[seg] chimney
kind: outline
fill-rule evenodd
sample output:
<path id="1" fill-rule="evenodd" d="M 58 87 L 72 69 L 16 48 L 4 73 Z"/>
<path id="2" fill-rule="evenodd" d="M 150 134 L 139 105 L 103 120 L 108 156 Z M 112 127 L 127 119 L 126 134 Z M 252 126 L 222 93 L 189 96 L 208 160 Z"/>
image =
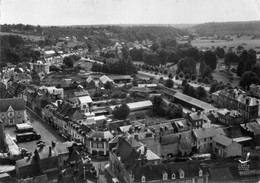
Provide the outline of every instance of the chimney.
<path id="1" fill-rule="evenodd" d="M 137 140 L 139 140 L 138 134 L 134 134 L 134 138 Z"/>
<path id="2" fill-rule="evenodd" d="M 59 100 L 57 102 L 59 108 L 61 104 L 61 101 Z"/>
<path id="3" fill-rule="evenodd" d="M 148 154 L 147 153 L 147 149 L 148 149 L 146 145 L 144 147 L 144 155 Z"/>
<path id="4" fill-rule="evenodd" d="M 52 147 L 53 149 L 56 145 L 56 144 L 53 140 L 52 142 Z"/>
<path id="5" fill-rule="evenodd" d="M 49 146 L 49 157 L 53 156 L 52 155 L 52 148 L 53 147 Z"/>
<path id="6" fill-rule="evenodd" d="M 250 98 L 246 98 L 246 105 L 249 105 L 250 103 Z"/>
<path id="7" fill-rule="evenodd" d="M 201 113 L 201 111 L 199 109 L 197 112 L 197 115 L 200 115 Z"/>

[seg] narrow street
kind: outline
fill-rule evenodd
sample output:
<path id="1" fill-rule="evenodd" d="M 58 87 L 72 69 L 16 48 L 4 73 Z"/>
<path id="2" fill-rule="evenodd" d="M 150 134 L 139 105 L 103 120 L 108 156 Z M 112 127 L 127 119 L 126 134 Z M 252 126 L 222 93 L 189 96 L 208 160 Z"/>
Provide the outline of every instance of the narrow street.
<path id="1" fill-rule="evenodd" d="M 56 143 L 62 143 L 66 141 L 63 137 L 59 136 L 56 130 L 51 127 L 35 114 L 29 110 L 27 109 L 28 117 L 29 121 L 30 121 L 32 126 L 33 126 L 35 131 L 41 135 L 41 140 L 45 142 L 46 145 L 50 145 L 53 140 Z M 26 148 L 28 151 L 33 152 L 36 148 L 37 147 L 36 142 L 38 141 L 29 141 L 31 142 L 18 143 L 18 146 L 22 148 Z M 14 131 L 15 129 L 15 127 L 10 127 L 12 128 L 6 128 L 5 130 L 7 134 L 8 132 L 11 137 L 15 137 L 16 135 Z"/>

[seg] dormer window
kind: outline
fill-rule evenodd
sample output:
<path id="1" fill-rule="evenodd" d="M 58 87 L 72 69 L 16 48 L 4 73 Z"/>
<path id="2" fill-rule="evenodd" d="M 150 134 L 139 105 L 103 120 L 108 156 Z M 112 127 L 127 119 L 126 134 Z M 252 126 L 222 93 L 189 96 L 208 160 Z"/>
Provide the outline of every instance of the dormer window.
<path id="1" fill-rule="evenodd" d="M 146 182 L 146 179 L 144 175 L 141 177 L 141 182 Z"/>
<path id="2" fill-rule="evenodd" d="M 168 175 L 166 171 L 163 175 L 163 180 L 167 180 L 168 179 Z"/>
<path id="3" fill-rule="evenodd" d="M 177 178 L 176 177 L 174 172 L 171 177 L 173 179 Z"/>
<path id="4" fill-rule="evenodd" d="M 181 168 L 179 171 L 180 175 L 180 178 L 184 178 L 184 172 Z"/>
<path id="5" fill-rule="evenodd" d="M 199 176 L 203 176 L 203 172 L 200 168 L 199 172 Z"/>

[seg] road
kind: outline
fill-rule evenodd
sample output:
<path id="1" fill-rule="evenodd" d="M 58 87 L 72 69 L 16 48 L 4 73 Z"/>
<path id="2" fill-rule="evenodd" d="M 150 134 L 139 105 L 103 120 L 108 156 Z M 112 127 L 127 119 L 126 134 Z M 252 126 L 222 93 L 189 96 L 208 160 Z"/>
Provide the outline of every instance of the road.
<path id="1" fill-rule="evenodd" d="M 57 131 L 44 122 L 43 120 L 29 110 L 27 110 L 28 116 L 28 118 L 34 128 L 34 129 L 37 133 L 41 134 L 41 139 L 43 142 L 44 140 L 46 145 L 51 145 L 52 140 L 53 141 L 56 143 L 61 143 L 65 142 L 65 139 L 58 135 Z M 29 151 L 33 153 L 37 146 L 36 143 L 38 141 L 29 141 L 31 142 L 18 143 L 18 146 L 22 148 L 26 148 Z M 15 137 L 16 135 L 14 131 L 15 129 L 15 127 L 11 127 L 13 128 L 6 128 L 6 133 L 10 133 L 8 134 L 12 137 Z"/>
<path id="2" fill-rule="evenodd" d="M 154 73 L 150 73 L 143 71 L 138 71 L 138 75 L 139 74 L 143 75 L 149 78 L 152 77 L 156 79 L 157 80 L 159 80 L 161 76 L 165 80 L 169 79 L 167 78 L 169 77 L 163 74 L 161 74 L 155 75 Z M 200 86 L 204 87 L 207 92 L 209 92 L 210 88 L 209 86 L 205 86 L 204 84 L 200 84 L 192 83 L 189 82 L 190 85 L 196 88 Z M 175 77 L 172 79 L 175 85 L 180 86 L 182 85 L 182 80 L 176 80 Z"/>

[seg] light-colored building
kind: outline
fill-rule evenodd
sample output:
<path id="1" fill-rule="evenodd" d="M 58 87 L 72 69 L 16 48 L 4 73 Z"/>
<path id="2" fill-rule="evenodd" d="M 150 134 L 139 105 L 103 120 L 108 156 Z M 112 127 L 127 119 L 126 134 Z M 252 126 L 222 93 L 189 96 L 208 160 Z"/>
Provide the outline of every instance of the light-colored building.
<path id="1" fill-rule="evenodd" d="M 242 145 L 227 137 L 221 135 L 217 135 L 217 136 L 213 138 L 213 152 L 217 155 L 226 158 L 226 157 L 237 156 L 241 156 L 242 154 Z"/>
<path id="2" fill-rule="evenodd" d="M 34 70 L 38 73 L 43 72 L 46 74 L 48 74 L 50 72 L 49 67 L 50 65 L 46 63 L 41 62 L 43 61 L 38 61 L 35 63 L 30 63 L 30 69 L 31 71 Z"/>
<path id="3" fill-rule="evenodd" d="M 93 155 L 98 155 L 96 154 L 103 155 L 109 155 L 109 150 L 108 143 L 111 139 L 112 141 L 113 136 L 110 131 L 96 131 L 92 133 L 87 137 L 86 142 L 86 146 L 88 150 L 89 153 Z"/>
<path id="4" fill-rule="evenodd" d="M 245 122 L 247 122 L 251 119 L 257 118 L 259 114 L 259 105 L 260 103 L 258 99 L 251 97 L 243 91 L 239 89 L 229 89 L 231 90 L 224 89 L 217 93 L 215 91 L 214 96 L 214 102 L 218 107 L 222 108 L 226 108 L 230 110 L 236 110 L 240 113 L 241 113 Z"/>
<path id="5" fill-rule="evenodd" d="M 213 139 L 217 134 L 217 130 L 215 128 L 211 127 L 209 128 L 201 128 L 193 130 L 193 134 L 196 140 L 196 147 L 199 153 L 206 153 L 211 152 L 212 148 L 212 145 Z"/>
<path id="6" fill-rule="evenodd" d="M 6 99 L 0 99 L 0 117 L 4 124 L 4 126 L 10 126 L 26 122 L 26 110 L 25 103 L 23 99 L 24 98 L 8 98 Z"/>
<path id="7" fill-rule="evenodd" d="M 251 95 L 256 97 L 260 98 L 260 85 L 251 84 L 249 87 L 249 91 Z"/>

